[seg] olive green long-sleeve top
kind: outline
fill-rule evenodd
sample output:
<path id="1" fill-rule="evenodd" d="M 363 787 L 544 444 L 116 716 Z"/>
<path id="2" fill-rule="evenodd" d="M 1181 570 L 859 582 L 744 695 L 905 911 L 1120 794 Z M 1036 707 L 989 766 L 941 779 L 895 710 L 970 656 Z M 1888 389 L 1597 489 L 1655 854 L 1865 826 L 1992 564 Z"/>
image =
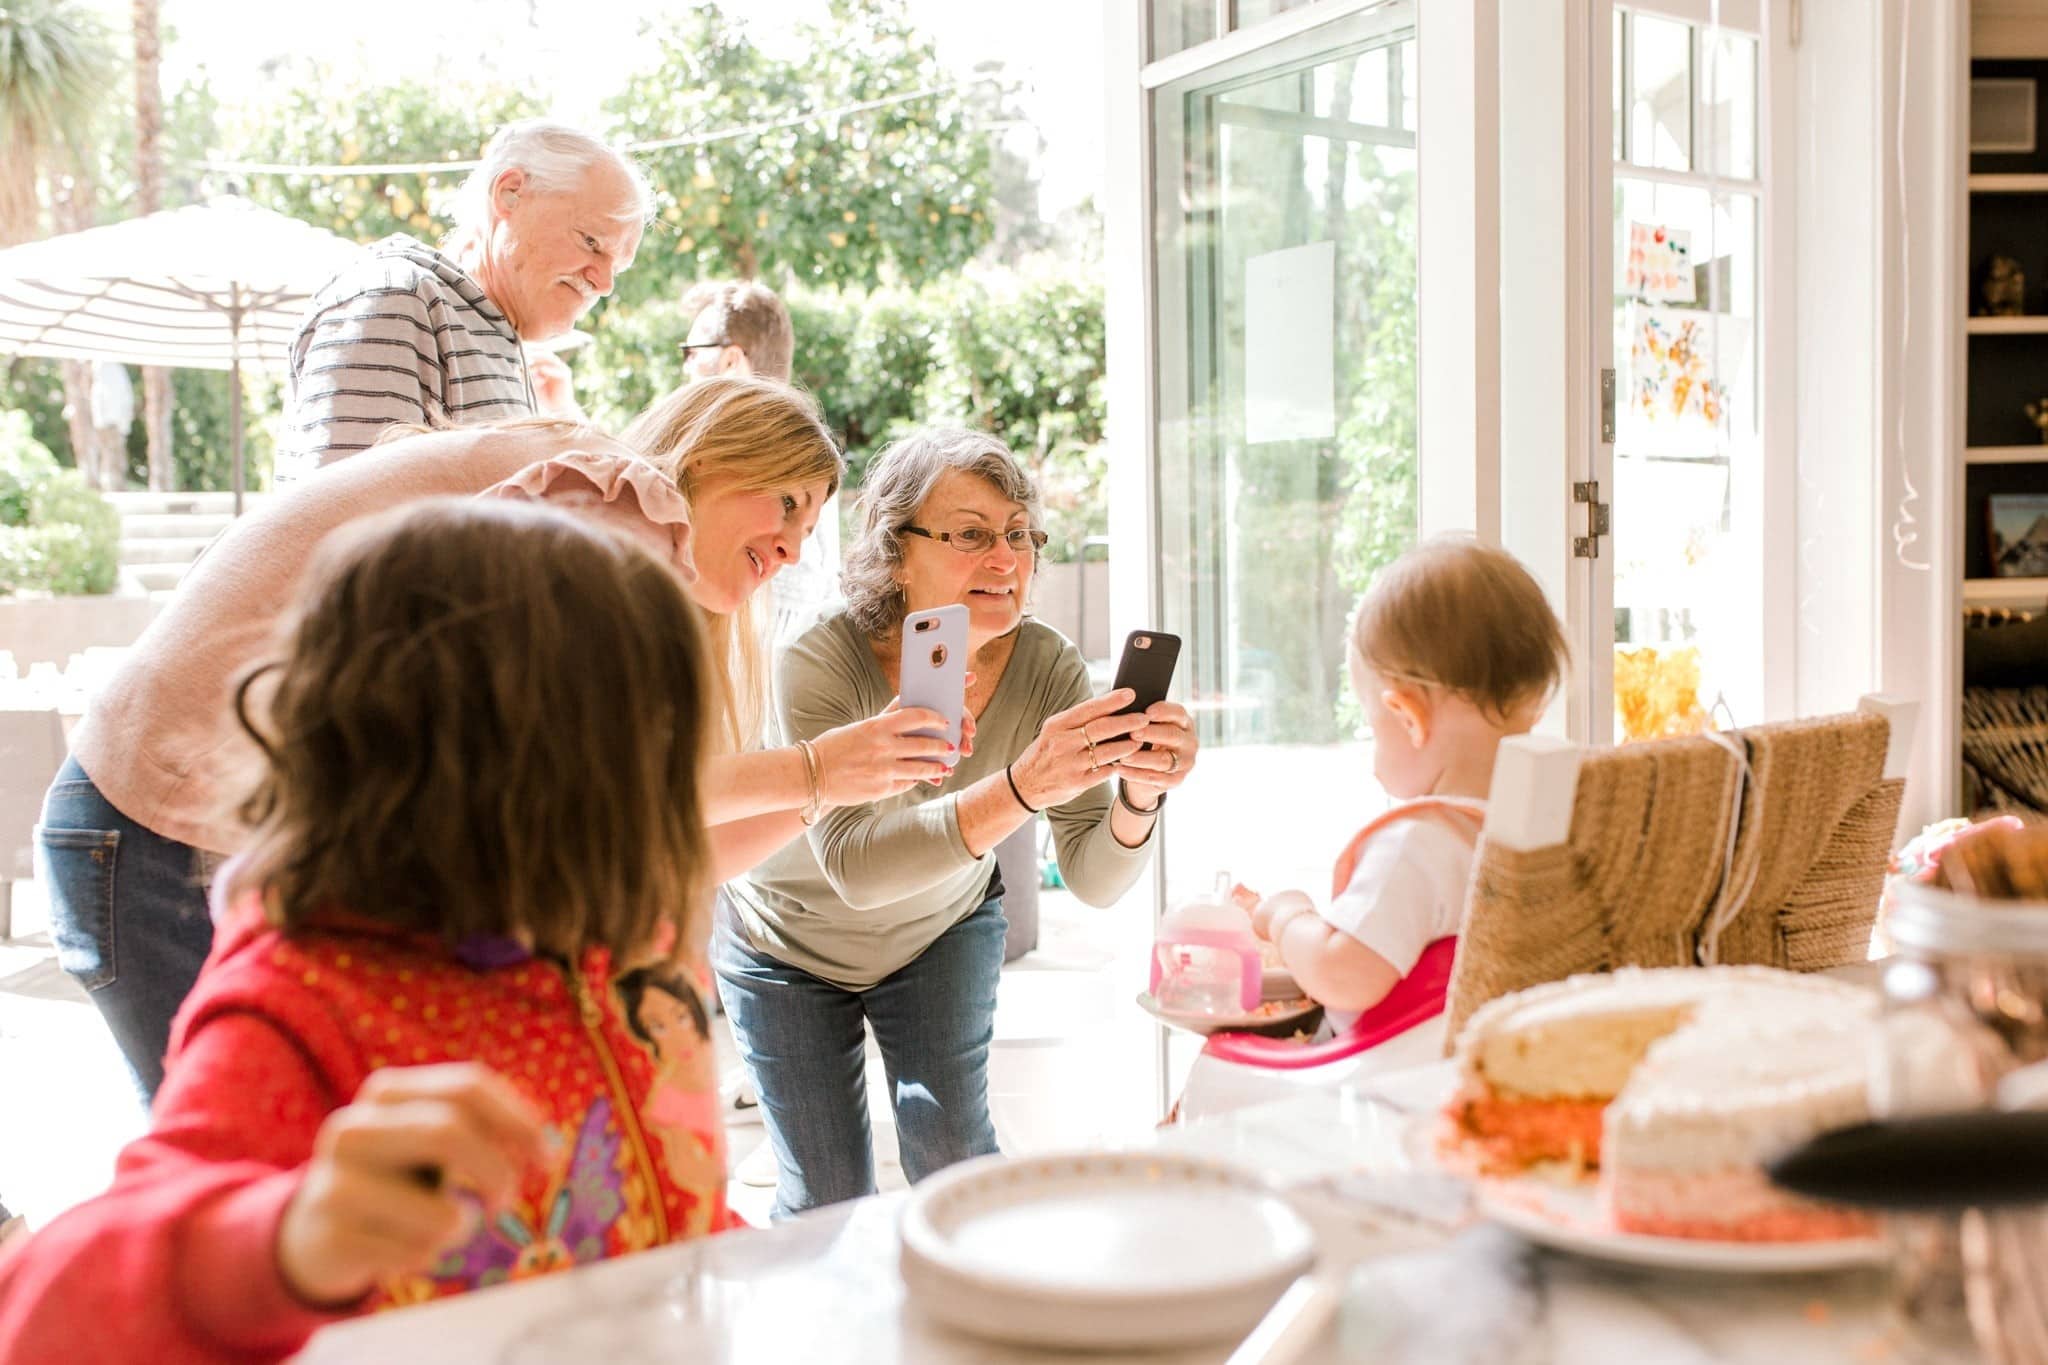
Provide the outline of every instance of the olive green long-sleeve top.
<path id="1" fill-rule="evenodd" d="M 1029 618 L 1020 625 L 1016 647 L 977 725 L 975 747 L 940 788 L 925 784 L 879 803 L 829 810 L 810 830 L 727 887 L 744 937 L 754 950 L 849 990 L 867 989 L 907 964 L 983 901 L 996 864 L 993 851 L 975 858 L 964 844 L 956 811 L 960 792 L 1009 765 L 1034 741 L 1045 719 L 1091 697 L 1084 663 L 1076 647 L 1050 627 Z M 790 647 L 779 668 L 775 743 L 786 744 L 877 715 L 894 695 L 864 636 L 843 612 L 828 616 Z M 1128 849 L 1113 837 L 1108 818 L 1114 792 L 1108 780 L 1045 813 L 1053 828 L 1062 878 L 1089 905 L 1109 905 L 1137 880 L 1153 841 Z"/>

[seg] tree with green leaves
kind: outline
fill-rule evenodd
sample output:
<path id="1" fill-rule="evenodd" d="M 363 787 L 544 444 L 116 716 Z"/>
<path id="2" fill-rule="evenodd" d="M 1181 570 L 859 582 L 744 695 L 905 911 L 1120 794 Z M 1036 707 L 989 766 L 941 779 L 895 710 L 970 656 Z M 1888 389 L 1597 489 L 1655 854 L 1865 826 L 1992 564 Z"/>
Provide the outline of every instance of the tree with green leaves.
<path id="1" fill-rule="evenodd" d="M 88 163 L 94 149 L 79 133 L 89 126 L 112 72 L 112 58 L 102 26 L 85 7 L 74 0 L 10 0 L 0 7 L 0 154 L 0 246 L 17 244 L 41 236 L 41 182 L 45 174 Z"/>
<path id="2" fill-rule="evenodd" d="M 112 55 L 101 23 L 75 0 L 11 0 L 0 7 L 0 166 L 0 248 L 42 235 L 41 203 L 47 188 L 53 226 L 65 232 L 92 225 L 95 146 L 88 133 L 113 70 Z M 82 361 L 62 362 L 70 440 L 78 467 L 96 484 L 113 478 L 101 468 L 91 418 L 90 368 Z"/>
<path id="3" fill-rule="evenodd" d="M 871 288 L 890 280 L 914 286 L 959 268 L 976 254 L 991 234 L 990 141 L 971 116 L 968 92 L 960 77 L 939 63 L 933 42 L 911 25 L 903 0 L 833 0 L 827 25 L 805 29 L 798 58 L 771 56 L 715 4 L 700 3 L 648 34 L 648 58 L 607 106 L 622 141 L 645 143 L 719 133 L 717 139 L 648 149 L 640 155 L 656 187 L 660 215 L 633 271 L 620 278 L 619 304 L 676 297 L 700 278 L 761 277 L 776 285 Z M 811 116 L 859 107 L 837 118 Z"/>
<path id="4" fill-rule="evenodd" d="M 220 131 L 229 160 L 291 165 L 435 163 L 474 160 L 501 125 L 544 112 L 530 95 L 500 85 L 443 81 L 368 85 L 338 78 L 330 69 L 311 61 L 279 76 L 280 99 L 244 112 L 239 124 Z M 367 169 L 357 176 L 252 174 L 248 197 L 277 211 L 365 243 L 402 231 L 433 244 L 451 227 L 453 195 L 468 173 L 396 173 Z"/>

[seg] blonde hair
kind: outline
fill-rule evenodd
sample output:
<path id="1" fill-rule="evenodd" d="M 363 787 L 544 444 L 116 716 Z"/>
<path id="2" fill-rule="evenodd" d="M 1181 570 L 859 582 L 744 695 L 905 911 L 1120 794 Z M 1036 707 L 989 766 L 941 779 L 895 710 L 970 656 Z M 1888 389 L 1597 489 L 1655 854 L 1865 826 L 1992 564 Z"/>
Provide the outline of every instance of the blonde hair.
<path id="1" fill-rule="evenodd" d="M 525 935 L 537 950 L 571 957 L 603 945 L 618 965 L 700 951 L 708 936 L 709 857 L 699 782 L 722 684 L 705 646 L 698 611 L 669 567 L 638 547 L 561 511 L 506 502 L 434 498 L 343 528 L 321 546 L 286 618 L 278 656 L 244 674 L 235 694 L 236 715 L 263 755 L 263 770 L 242 810 L 254 833 L 230 874 L 229 894 L 261 892 L 269 920 L 289 932 L 313 928 L 337 909 L 457 944 L 479 935 Z"/>
<path id="2" fill-rule="evenodd" d="M 1547 699 L 1561 681 L 1570 658 L 1563 630 L 1534 578 L 1512 555 L 1467 537 L 1450 536 L 1431 539 L 1409 551 L 1383 570 L 1358 605 L 1349 639 L 1355 657 L 1383 679 L 1440 687 L 1465 699 L 1498 721 L 1524 705 Z"/>
<path id="3" fill-rule="evenodd" d="M 621 440 L 674 482 L 690 503 L 709 486 L 724 485 L 751 492 L 787 490 L 824 480 L 828 497 L 837 490 L 844 468 L 838 447 L 810 395 L 782 383 L 761 377 L 717 376 L 688 385 L 655 402 L 629 425 Z M 745 749 L 760 737 L 767 700 L 767 668 L 749 597 L 730 614 L 705 613 L 714 656 L 727 662 L 729 684 L 723 728 L 729 752 Z"/>

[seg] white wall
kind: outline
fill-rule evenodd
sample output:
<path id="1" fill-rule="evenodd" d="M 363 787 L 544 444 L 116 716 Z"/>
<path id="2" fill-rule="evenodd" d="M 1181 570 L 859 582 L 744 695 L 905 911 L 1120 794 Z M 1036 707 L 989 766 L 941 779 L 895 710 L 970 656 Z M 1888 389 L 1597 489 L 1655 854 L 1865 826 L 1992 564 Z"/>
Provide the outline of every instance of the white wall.
<path id="1" fill-rule="evenodd" d="M 1901 827 L 1909 831 L 1954 809 L 1960 614 L 1961 179 L 1965 113 L 1959 100 L 1966 22 L 1959 6 L 1911 0 L 1804 0 L 1802 43 L 1796 51 L 1797 412 L 1796 710 L 1802 715 L 1850 709 L 1862 692 L 1882 691 L 1921 703 Z"/>
<path id="2" fill-rule="evenodd" d="M 1807 715 L 1851 709 L 1876 680 L 1877 432 L 1880 386 L 1875 342 L 1879 323 L 1879 39 L 1870 0 L 1804 0 L 1803 39 L 1796 51 L 1797 93 L 1793 113 L 1798 139 L 1794 180 L 1797 243 L 1796 448 L 1796 712 Z"/>

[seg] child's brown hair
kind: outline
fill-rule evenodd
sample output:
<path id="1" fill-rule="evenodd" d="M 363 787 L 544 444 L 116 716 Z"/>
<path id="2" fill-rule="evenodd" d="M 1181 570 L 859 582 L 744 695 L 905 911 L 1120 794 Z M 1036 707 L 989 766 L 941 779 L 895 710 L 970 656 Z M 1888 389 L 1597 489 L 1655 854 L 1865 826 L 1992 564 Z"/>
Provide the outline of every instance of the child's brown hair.
<path id="1" fill-rule="evenodd" d="M 1546 699 L 1560 683 L 1570 657 L 1563 631 L 1536 581 L 1512 555 L 1467 537 L 1436 537 L 1408 551 L 1381 572 L 1361 601 L 1353 620 L 1350 645 L 1357 657 L 1383 679 L 1441 687 L 1469 701 L 1494 720 L 1502 720 L 1525 705 Z"/>
<path id="2" fill-rule="evenodd" d="M 621 968 L 657 955 L 664 921 L 677 921 L 672 950 L 695 949 L 704 939 L 708 859 L 698 781 L 723 693 L 694 608 L 672 570 L 638 547 L 558 511 L 522 504 L 462 499 L 419 503 L 339 533 L 322 547 L 286 621 L 281 657 L 243 679 L 236 710 L 267 762 L 243 815 L 256 827 L 228 891 L 260 890 L 271 922 L 292 931 L 337 911 L 458 942 L 479 935 L 518 935 L 538 950 L 573 958 L 589 945 L 609 947 Z"/>

